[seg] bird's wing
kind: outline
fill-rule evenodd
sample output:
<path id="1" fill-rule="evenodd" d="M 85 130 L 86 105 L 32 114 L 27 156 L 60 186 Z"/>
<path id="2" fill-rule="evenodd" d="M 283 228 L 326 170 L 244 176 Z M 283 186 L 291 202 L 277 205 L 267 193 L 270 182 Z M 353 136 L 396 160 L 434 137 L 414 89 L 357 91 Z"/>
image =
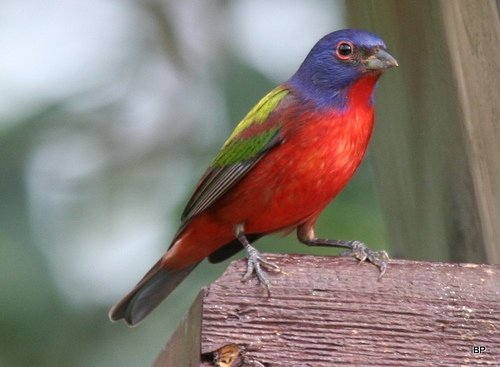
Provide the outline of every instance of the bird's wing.
<path id="1" fill-rule="evenodd" d="M 265 96 L 246 116 L 238 125 L 226 141 L 195 189 L 180 219 L 185 223 L 194 216 L 206 209 L 245 176 L 270 149 L 280 143 L 282 138 L 280 134 L 281 126 L 279 119 L 272 118 L 273 112 L 277 112 L 284 102 L 290 91 L 283 87 L 277 87 Z"/>

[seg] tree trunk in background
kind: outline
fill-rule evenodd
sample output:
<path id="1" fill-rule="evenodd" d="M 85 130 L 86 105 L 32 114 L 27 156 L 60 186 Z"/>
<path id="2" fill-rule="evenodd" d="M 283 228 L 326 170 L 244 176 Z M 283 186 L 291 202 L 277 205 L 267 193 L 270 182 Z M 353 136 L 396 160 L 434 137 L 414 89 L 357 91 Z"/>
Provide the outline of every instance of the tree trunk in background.
<path id="1" fill-rule="evenodd" d="M 377 123 L 373 144 L 377 182 L 386 216 L 388 232 L 393 255 L 425 259 L 500 263 L 500 27 L 498 3 L 493 0 L 436 0 L 406 1 L 397 0 L 379 1 L 346 1 L 348 16 L 353 27 L 372 30 L 382 36 L 400 63 L 400 67 L 387 73 L 378 91 Z"/>

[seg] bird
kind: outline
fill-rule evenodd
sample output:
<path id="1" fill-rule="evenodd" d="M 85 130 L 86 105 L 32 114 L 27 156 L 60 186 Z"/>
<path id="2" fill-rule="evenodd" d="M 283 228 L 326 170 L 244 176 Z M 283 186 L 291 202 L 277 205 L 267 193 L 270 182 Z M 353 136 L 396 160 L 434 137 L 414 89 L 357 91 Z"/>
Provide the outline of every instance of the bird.
<path id="1" fill-rule="evenodd" d="M 246 281 L 255 275 L 269 292 L 270 283 L 266 271 L 279 271 L 279 267 L 265 258 L 253 245 L 254 241 L 270 233 L 296 231 L 298 240 L 306 245 L 339 247 L 362 262 L 368 260 L 379 268 L 380 278 L 386 270 L 388 257 L 385 251 L 372 251 L 363 242 L 317 238 L 315 231 L 315 224 L 321 212 L 346 185 L 358 168 L 366 151 L 374 124 L 374 91 L 380 76 L 388 69 L 399 65 L 381 38 L 370 31 L 355 29 L 341 29 L 325 35 L 315 44 L 291 78 L 279 85 L 262 98 L 238 124 L 217 153 L 196 186 L 182 214 L 180 227 L 166 252 L 127 295 L 111 308 L 109 316 L 112 321 L 124 320 L 129 326 L 135 326 L 160 304 L 199 263 L 207 257 L 212 264 L 223 261 L 243 249 L 247 251 L 247 268 L 241 280 Z"/>

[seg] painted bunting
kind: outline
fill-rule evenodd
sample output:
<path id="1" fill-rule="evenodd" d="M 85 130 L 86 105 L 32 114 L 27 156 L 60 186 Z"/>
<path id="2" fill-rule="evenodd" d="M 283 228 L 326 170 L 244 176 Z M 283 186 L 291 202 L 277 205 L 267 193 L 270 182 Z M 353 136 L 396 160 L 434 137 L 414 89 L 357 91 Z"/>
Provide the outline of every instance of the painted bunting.
<path id="1" fill-rule="evenodd" d="M 199 262 L 208 257 L 211 262 L 220 262 L 244 248 L 248 252 L 247 268 L 242 280 L 247 280 L 254 274 L 269 289 L 269 283 L 264 268 L 279 269 L 269 262 L 250 244 L 266 234 L 296 229 L 299 240 L 307 245 L 340 247 L 348 249 L 348 253 L 363 261 L 367 259 L 380 268 L 380 277 L 385 272 L 387 256 L 384 252 L 373 252 L 363 242 L 321 239 L 317 238 L 314 229 L 317 218 L 330 201 L 340 192 L 354 174 L 364 155 L 371 135 L 374 121 L 373 92 L 378 79 L 386 69 L 397 66 L 397 60 L 387 52 L 383 39 L 368 31 L 345 29 L 328 34 L 317 42 L 294 75 L 287 81 L 269 92 L 243 119 L 225 142 L 196 187 L 182 215 L 182 223 L 167 252 L 149 271 L 130 293 L 110 309 L 110 319 L 114 321 L 123 319 L 131 326 L 137 324 L 165 299 Z"/>

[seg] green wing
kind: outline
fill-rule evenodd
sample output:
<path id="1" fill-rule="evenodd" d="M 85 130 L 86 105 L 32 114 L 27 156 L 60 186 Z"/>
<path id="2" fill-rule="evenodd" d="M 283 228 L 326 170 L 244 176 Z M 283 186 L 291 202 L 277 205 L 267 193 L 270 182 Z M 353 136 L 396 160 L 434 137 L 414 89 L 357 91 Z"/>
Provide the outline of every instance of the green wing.
<path id="1" fill-rule="evenodd" d="M 281 139 L 280 132 L 280 123 L 265 124 L 272 112 L 277 109 L 289 92 L 285 87 L 277 87 L 264 97 L 245 117 L 237 126 L 214 159 L 211 165 L 198 184 L 183 213 L 181 218 L 184 223 L 208 207 L 225 193 L 247 173 L 271 148 L 280 143 Z M 251 134 L 251 129 L 257 128 L 257 134 Z"/>

